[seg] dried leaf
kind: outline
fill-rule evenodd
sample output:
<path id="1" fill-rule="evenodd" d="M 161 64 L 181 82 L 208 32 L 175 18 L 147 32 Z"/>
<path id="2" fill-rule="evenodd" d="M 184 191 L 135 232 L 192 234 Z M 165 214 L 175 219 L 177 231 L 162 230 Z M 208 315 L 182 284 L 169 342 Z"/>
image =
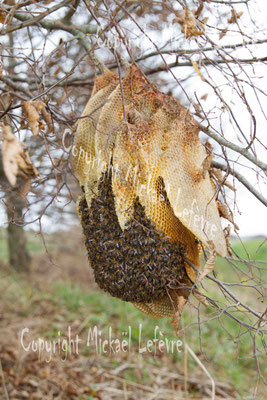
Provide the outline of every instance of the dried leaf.
<path id="1" fill-rule="evenodd" d="M 213 271 L 215 265 L 216 259 L 216 253 L 215 246 L 213 241 L 209 240 L 208 242 L 207 240 L 209 251 L 209 255 L 207 260 L 202 271 L 200 273 L 198 280 L 199 282 L 203 280 L 203 278 L 211 272 Z"/>
<path id="2" fill-rule="evenodd" d="M 176 334 L 178 333 L 180 322 L 181 317 L 183 309 L 187 302 L 187 299 L 182 296 L 177 295 L 177 300 L 178 310 L 175 312 L 173 317 L 170 323 L 174 327 Z"/>
<path id="3" fill-rule="evenodd" d="M 227 248 L 228 253 L 232 258 L 233 254 L 231 250 L 230 238 L 231 228 L 229 224 L 224 230 L 225 237 Z"/>
<path id="4" fill-rule="evenodd" d="M 230 18 L 226 21 L 230 24 L 232 24 L 237 22 L 237 18 L 238 19 L 243 15 L 243 11 L 242 11 L 238 13 L 233 9 L 231 11 L 231 18 Z"/>
<path id="5" fill-rule="evenodd" d="M 212 171 L 213 175 L 215 176 L 218 181 L 219 184 L 223 184 L 223 185 L 228 187 L 229 188 L 233 191 L 236 191 L 236 188 L 233 186 L 226 180 L 225 179 L 221 171 L 221 170 L 213 168 Z"/>
<path id="6" fill-rule="evenodd" d="M 59 73 L 60 72 L 62 71 L 62 66 L 60 65 L 58 65 L 54 73 L 53 74 L 54 78 L 55 76 L 56 78 Z"/>
<path id="7" fill-rule="evenodd" d="M 173 22 L 177 22 L 181 25 L 181 29 L 187 39 L 195 36 L 198 36 L 204 34 L 204 30 L 201 30 L 198 25 L 200 25 L 202 29 L 204 25 L 197 21 L 194 15 L 191 11 L 186 8 L 185 7 L 185 11 L 177 12 L 176 16 L 178 17 L 174 18 Z"/>
<path id="8" fill-rule="evenodd" d="M 196 299 L 204 305 L 207 306 L 208 304 L 206 300 L 206 297 L 198 290 L 193 290 L 193 294 L 195 298 L 196 296 Z"/>
<path id="9" fill-rule="evenodd" d="M 198 182 L 202 179 L 206 177 L 206 173 L 207 174 L 209 170 L 210 172 L 211 162 L 213 157 L 213 153 L 211 153 L 206 156 L 207 157 L 203 160 L 202 165 L 202 169 L 196 174 L 195 178 L 194 178 L 196 182 Z"/>
<path id="10" fill-rule="evenodd" d="M 233 215 L 231 211 L 229 211 L 227 206 L 222 204 L 218 201 L 217 200 L 218 208 L 218 209 L 220 216 L 226 219 L 232 223 L 234 225 L 235 229 L 239 230 L 239 228 L 235 222 L 234 223 Z"/>
<path id="11" fill-rule="evenodd" d="M 195 16 L 198 17 L 199 17 L 203 9 L 204 5 L 204 1 L 202 0 L 199 1 L 199 6 L 195 12 L 194 13 Z"/>
<path id="12" fill-rule="evenodd" d="M 53 123 L 51 115 L 46 109 L 45 106 L 43 109 L 42 107 L 41 113 L 44 120 L 47 124 L 46 134 L 47 134 L 53 131 Z"/>
<path id="13" fill-rule="evenodd" d="M 198 74 L 202 81 L 205 81 L 205 79 L 202 74 L 198 65 L 196 61 L 191 60 L 192 65 L 194 68 L 196 73 Z"/>
<path id="14" fill-rule="evenodd" d="M 39 176 L 39 174 L 37 170 L 32 163 L 29 156 L 27 149 L 22 147 L 25 145 L 17 139 L 12 132 L 10 126 L 6 125 L 1 125 L 3 133 L 2 153 L 3 155 L 3 166 L 5 174 L 7 178 L 11 185 L 15 185 L 17 181 L 17 176 L 21 176 L 25 180 Z"/>
<path id="15" fill-rule="evenodd" d="M 68 395 L 73 395 L 77 396 L 79 395 L 79 391 L 71 382 L 67 382 L 65 389 L 64 387 L 64 392 Z"/>
<path id="16" fill-rule="evenodd" d="M 9 18 L 8 17 L 8 12 L 2 9 L 0 11 L 0 23 L 2 24 L 7 23 Z"/>
<path id="17" fill-rule="evenodd" d="M 216 178 L 220 184 L 222 183 L 224 178 L 222 173 L 221 170 L 213 168 L 212 171 L 213 174 Z"/>
<path id="18" fill-rule="evenodd" d="M 236 191 L 236 188 L 230 183 L 226 180 L 225 180 L 223 184 L 225 185 L 223 186 L 225 186 L 232 190 L 232 191 Z"/>
<path id="19" fill-rule="evenodd" d="M 203 161 L 202 165 L 203 171 L 202 170 L 203 177 L 205 177 L 207 172 L 210 170 L 211 164 L 213 157 L 213 153 L 211 153 L 206 156 L 206 157 Z"/>
<path id="20" fill-rule="evenodd" d="M 228 31 L 228 28 L 224 28 L 226 29 L 222 30 L 219 36 L 219 39 L 221 39 L 225 36 Z"/>
<path id="21" fill-rule="evenodd" d="M 33 135 L 37 136 L 39 134 L 40 128 L 39 114 L 45 106 L 45 105 L 46 104 L 41 101 L 35 101 L 31 102 L 24 102 L 24 108 L 28 116 L 29 121 L 29 125 L 32 131 Z"/>
<path id="22" fill-rule="evenodd" d="M 202 96 L 201 95 L 201 100 L 205 100 L 204 101 L 207 99 L 208 95 L 207 93 L 205 94 Z"/>
<path id="23" fill-rule="evenodd" d="M 210 153 L 214 152 L 213 151 L 213 147 L 211 143 L 207 140 L 205 144 L 205 146 Z"/>

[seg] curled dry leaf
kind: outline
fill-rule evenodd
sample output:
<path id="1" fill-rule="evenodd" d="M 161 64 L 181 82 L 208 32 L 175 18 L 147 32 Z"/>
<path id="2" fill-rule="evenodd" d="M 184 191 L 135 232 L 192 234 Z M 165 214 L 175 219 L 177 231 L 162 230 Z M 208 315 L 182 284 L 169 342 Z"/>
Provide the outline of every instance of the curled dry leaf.
<path id="1" fill-rule="evenodd" d="M 206 100 L 208 97 L 208 93 L 205 94 L 201 96 L 201 100 L 207 101 Z"/>
<path id="2" fill-rule="evenodd" d="M 206 242 L 208 243 L 209 254 L 208 258 L 205 264 L 203 269 L 200 273 L 198 279 L 199 282 L 203 280 L 203 278 L 211 272 L 213 271 L 215 265 L 216 259 L 216 255 L 215 246 L 213 241 L 210 240 Z"/>
<path id="3" fill-rule="evenodd" d="M 187 302 L 187 299 L 182 296 L 177 295 L 177 304 L 178 308 L 173 317 L 171 321 L 171 325 L 174 327 L 176 335 L 178 333 L 180 322 L 181 317 L 183 309 Z"/>
<path id="4" fill-rule="evenodd" d="M 195 36 L 198 36 L 204 34 L 204 28 L 203 24 L 197 21 L 195 17 L 193 12 L 192 12 L 186 8 L 184 9 L 186 10 L 176 13 L 177 17 L 175 18 L 174 18 L 173 22 L 177 22 L 181 25 L 181 29 L 187 39 Z"/>
<path id="5" fill-rule="evenodd" d="M 8 22 L 9 20 L 8 12 L 2 9 L 0 11 L 0 23 L 3 24 Z"/>
<path id="6" fill-rule="evenodd" d="M 231 11 L 231 17 L 226 21 L 230 24 L 238 23 L 237 22 L 237 21 L 243 14 L 243 12 L 242 11 L 238 13 L 233 9 Z M 221 39 L 226 35 L 228 31 L 228 27 L 224 29 L 220 32 L 219 39 Z"/>
<path id="7" fill-rule="evenodd" d="M 208 304 L 206 300 L 206 297 L 198 290 L 193 290 L 192 292 L 195 298 L 204 305 L 207 306 Z"/>
<path id="8" fill-rule="evenodd" d="M 201 72 L 197 62 L 193 60 L 191 60 L 192 66 L 193 66 L 196 73 L 198 74 L 202 81 L 205 81 L 205 79 Z"/>
<path id="9" fill-rule="evenodd" d="M 199 17 L 203 10 L 204 6 L 204 2 L 203 0 L 199 0 L 199 6 L 195 12 L 194 13 L 196 17 Z"/>
<path id="10" fill-rule="evenodd" d="M 233 191 L 236 191 L 236 188 L 227 181 L 223 175 L 221 171 L 221 170 L 213 168 L 212 170 L 212 174 L 216 177 L 217 180 L 220 185 L 223 184 L 223 185 L 228 187 L 229 188 Z"/>
<path id="11" fill-rule="evenodd" d="M 207 155 L 203 161 L 201 167 L 201 168 L 197 174 L 196 174 L 194 179 L 196 183 L 200 181 L 204 178 L 205 178 L 207 174 L 210 170 L 211 162 L 213 157 L 213 153 L 209 153 L 211 154 L 207 154 Z"/>
<path id="12" fill-rule="evenodd" d="M 41 111 L 42 116 L 47 125 L 46 134 L 47 134 L 53 131 L 53 123 L 51 115 L 46 109 L 44 106 Z"/>
<path id="13" fill-rule="evenodd" d="M 232 223 L 235 228 L 235 229 L 239 230 L 239 228 L 237 224 L 234 221 L 232 212 L 228 210 L 228 207 L 226 205 L 222 204 L 218 201 L 217 200 L 218 208 L 218 209 L 220 216 L 226 219 L 230 222 Z"/>
<path id="14" fill-rule="evenodd" d="M 230 238 L 231 228 L 229 224 L 225 229 L 224 227 L 224 231 L 226 242 L 228 254 L 229 254 L 232 258 L 233 254 L 231 250 Z"/>
<path id="15" fill-rule="evenodd" d="M 226 28 L 222 30 L 219 36 L 220 41 L 227 33 L 228 31 L 228 28 Z"/>
<path id="16" fill-rule="evenodd" d="M 33 135 L 37 136 L 39 134 L 41 123 L 39 119 L 39 115 L 42 110 L 45 106 L 45 105 L 46 104 L 41 101 L 35 101 L 31 102 L 24 102 L 24 108 L 28 117 L 29 123 L 29 125 L 32 131 Z"/>
<path id="17" fill-rule="evenodd" d="M 211 164 L 213 157 L 213 153 L 209 153 L 211 154 L 208 154 L 206 158 L 203 160 L 202 167 L 203 169 L 202 174 L 204 178 L 210 169 L 211 165 Z"/>
<path id="18" fill-rule="evenodd" d="M 38 170 L 34 166 L 29 156 L 28 152 L 23 143 L 18 140 L 11 131 L 11 127 L 7 125 L 1 125 L 3 133 L 2 153 L 3 157 L 3 166 L 5 174 L 7 178 L 11 185 L 15 185 L 17 181 L 17 177 L 19 176 L 26 180 L 39 176 Z"/>
<path id="19" fill-rule="evenodd" d="M 226 21 L 230 24 L 236 23 L 239 18 L 243 15 L 243 11 L 242 11 L 238 13 L 233 9 L 231 11 L 231 18 L 230 18 Z"/>

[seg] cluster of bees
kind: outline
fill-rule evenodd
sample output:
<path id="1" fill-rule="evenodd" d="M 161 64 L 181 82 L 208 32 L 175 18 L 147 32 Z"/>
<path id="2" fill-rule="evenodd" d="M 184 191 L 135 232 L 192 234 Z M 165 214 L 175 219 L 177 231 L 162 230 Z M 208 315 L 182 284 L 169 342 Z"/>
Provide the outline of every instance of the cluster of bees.
<path id="1" fill-rule="evenodd" d="M 166 296 L 167 289 L 184 281 L 185 272 L 183 258 L 185 251 L 184 247 L 178 242 L 172 243 L 162 233 L 158 231 L 150 220 L 146 217 L 144 209 L 136 198 L 131 221 L 127 222 L 124 231 L 120 227 L 116 213 L 111 178 L 108 173 L 103 173 L 98 186 L 98 194 L 93 198 L 89 209 L 84 194 L 78 202 L 78 210 L 85 237 L 85 242 L 90 263 L 94 271 L 95 279 L 100 288 L 114 296 L 126 301 L 137 302 L 152 302 Z"/>

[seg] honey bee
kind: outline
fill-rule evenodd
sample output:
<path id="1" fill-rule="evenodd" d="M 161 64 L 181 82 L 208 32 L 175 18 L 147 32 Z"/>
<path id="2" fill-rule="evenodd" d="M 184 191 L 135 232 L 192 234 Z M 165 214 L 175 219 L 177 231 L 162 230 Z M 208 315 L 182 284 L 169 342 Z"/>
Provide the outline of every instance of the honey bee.
<path id="1" fill-rule="evenodd" d="M 170 243 L 161 232 L 157 231 L 145 214 L 145 209 L 136 198 L 133 213 L 133 218 L 127 221 L 124 232 L 120 227 L 116 214 L 111 183 L 111 177 L 104 176 L 98 186 L 98 192 L 92 200 L 90 208 L 89 209 L 84 196 L 81 200 L 78 207 L 86 240 L 86 246 L 91 266 L 94 271 L 95 279 L 101 289 L 125 301 L 144 302 L 151 302 L 166 295 L 166 291 L 175 277 L 179 278 L 184 267 L 182 260 L 184 250 L 180 244 Z"/>

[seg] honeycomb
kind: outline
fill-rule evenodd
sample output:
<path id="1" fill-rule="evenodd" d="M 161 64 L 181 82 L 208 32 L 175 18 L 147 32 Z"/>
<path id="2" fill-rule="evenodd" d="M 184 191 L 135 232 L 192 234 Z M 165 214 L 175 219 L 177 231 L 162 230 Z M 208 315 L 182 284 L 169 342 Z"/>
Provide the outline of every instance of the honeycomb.
<path id="1" fill-rule="evenodd" d="M 118 81 L 118 77 L 107 69 L 104 75 L 96 78 L 91 97 L 86 106 L 78 122 L 75 127 L 74 133 L 73 154 L 72 160 L 73 168 L 78 179 L 79 179 L 80 185 L 84 187 L 86 199 L 90 205 L 91 200 L 91 196 L 93 192 L 95 184 L 94 184 L 96 177 L 96 168 L 97 168 L 95 156 L 95 133 L 98 120 L 101 110 L 106 101 L 107 97 L 110 95 L 117 85 Z"/>
<path id="2" fill-rule="evenodd" d="M 205 247 L 211 239 L 218 254 L 226 256 L 226 243 L 220 220 L 216 199 L 216 189 L 210 177 L 207 160 L 209 156 L 200 141 L 197 124 L 190 112 L 175 99 L 161 92 L 153 85 L 149 83 L 139 68 L 133 65 L 124 78 L 120 82 L 115 74 L 107 70 L 96 81 L 90 98 L 81 117 L 76 124 L 73 153 L 73 167 L 84 193 L 78 202 L 78 211 L 85 236 L 89 260 L 94 272 L 96 281 L 102 289 L 123 300 L 130 301 L 140 310 L 154 317 L 171 316 L 178 310 L 177 294 L 187 299 L 196 279 L 196 271 L 183 261 L 186 256 L 196 267 L 200 267 L 200 244 Z"/>

